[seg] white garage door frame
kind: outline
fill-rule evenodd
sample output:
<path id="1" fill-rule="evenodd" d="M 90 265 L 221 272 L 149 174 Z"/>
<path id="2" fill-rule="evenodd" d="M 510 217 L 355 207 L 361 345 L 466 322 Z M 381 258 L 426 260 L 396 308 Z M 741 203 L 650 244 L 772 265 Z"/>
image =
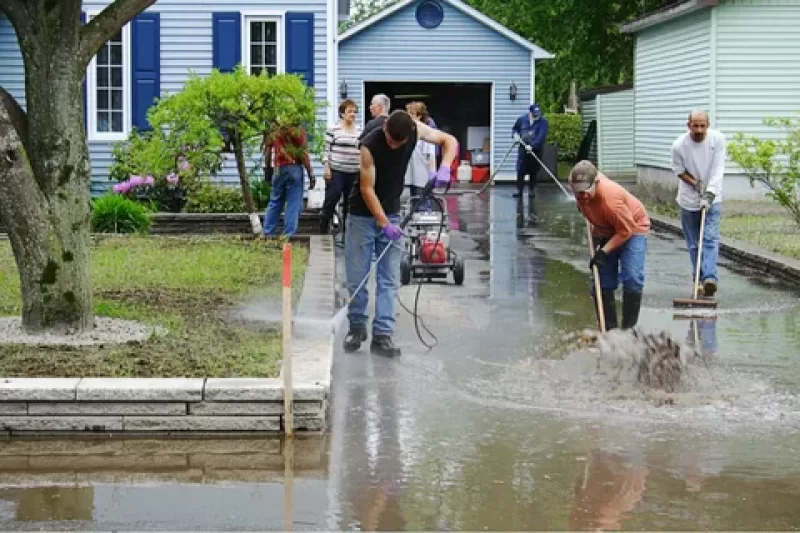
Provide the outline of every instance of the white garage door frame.
<path id="1" fill-rule="evenodd" d="M 361 101 L 359 107 L 365 114 L 368 113 L 368 102 L 365 88 L 367 83 L 408 83 L 431 84 L 461 84 L 468 83 L 473 84 L 488 85 L 490 88 L 490 175 L 494 174 L 495 160 L 495 91 L 495 81 L 483 81 L 469 82 L 462 79 L 455 79 L 419 80 L 407 79 L 389 78 L 387 79 L 373 79 L 361 81 Z"/>

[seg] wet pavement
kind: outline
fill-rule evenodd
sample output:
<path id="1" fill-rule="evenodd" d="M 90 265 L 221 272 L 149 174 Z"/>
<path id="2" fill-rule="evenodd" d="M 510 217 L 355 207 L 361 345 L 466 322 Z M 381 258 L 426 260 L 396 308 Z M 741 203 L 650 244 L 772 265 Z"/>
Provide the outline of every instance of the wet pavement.
<path id="1" fill-rule="evenodd" d="M 412 316 L 399 306 L 397 343 L 405 350 L 401 359 L 389 360 L 361 353 L 336 353 L 330 433 L 324 437 L 300 439 L 291 446 L 294 467 L 286 471 L 284 445 L 279 439 L 198 440 L 48 441 L 0 443 L 0 529 L 284 529 L 287 517 L 295 529 L 466 530 L 620 529 L 673 530 L 800 530 L 800 361 L 800 295 L 775 280 L 746 271 L 722 259 L 718 313 L 695 321 L 673 317 L 672 299 L 690 293 L 692 272 L 681 239 L 653 233 L 649 240 L 646 289 L 640 324 L 645 331 L 666 331 L 678 341 L 696 344 L 705 357 L 692 367 L 684 389 L 665 402 L 663 395 L 643 391 L 616 375 L 612 364 L 597 364 L 581 353 L 566 353 L 563 336 L 595 325 L 595 314 L 587 292 L 589 283 L 584 221 L 556 188 L 541 189 L 535 209 L 541 220 L 531 224 L 527 204 L 519 212 L 509 189 L 499 188 L 482 197 L 470 194 L 447 197 L 455 248 L 467 260 L 465 285 L 430 283 L 419 288 L 419 314 L 439 342 L 430 352 L 418 341 Z M 418 286 L 403 287 L 401 302 L 412 309 Z"/>

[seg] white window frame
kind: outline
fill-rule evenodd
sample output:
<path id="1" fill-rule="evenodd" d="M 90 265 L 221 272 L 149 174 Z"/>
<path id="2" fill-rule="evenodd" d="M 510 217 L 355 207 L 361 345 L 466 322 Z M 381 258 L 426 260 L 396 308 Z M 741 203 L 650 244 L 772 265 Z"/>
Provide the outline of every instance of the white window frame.
<path id="1" fill-rule="evenodd" d="M 251 41 L 250 22 L 275 22 L 277 33 L 277 74 L 281 74 L 285 73 L 285 41 L 286 37 L 284 23 L 285 15 L 285 11 L 246 11 L 242 13 L 242 21 L 241 23 L 243 27 L 241 49 L 242 47 L 242 64 L 248 74 L 250 74 L 251 64 Z"/>
<path id="2" fill-rule="evenodd" d="M 123 104 L 123 132 L 97 132 L 97 99 L 96 56 L 92 58 L 89 64 L 86 79 L 86 94 L 87 135 L 89 141 L 118 141 L 127 139 L 132 127 L 132 83 L 131 79 L 132 57 L 130 27 L 130 22 L 121 29 L 122 44 Z M 87 21 L 98 15 L 100 11 L 87 12 Z"/>

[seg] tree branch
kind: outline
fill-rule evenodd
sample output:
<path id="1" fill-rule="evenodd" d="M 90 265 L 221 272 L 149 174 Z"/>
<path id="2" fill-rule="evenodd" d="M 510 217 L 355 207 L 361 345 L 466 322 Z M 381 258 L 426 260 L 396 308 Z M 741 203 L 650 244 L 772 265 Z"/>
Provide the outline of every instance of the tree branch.
<path id="1" fill-rule="evenodd" d="M 25 32 L 30 18 L 26 6 L 25 0 L 0 0 L 0 12 L 4 13 L 10 21 L 16 32 L 19 40 L 22 40 L 21 32 Z"/>
<path id="2" fill-rule="evenodd" d="M 84 69 L 105 43 L 128 22 L 157 1 L 155 0 L 115 0 L 81 29 L 80 50 L 78 57 L 80 67 Z"/>
<path id="3" fill-rule="evenodd" d="M 29 132 L 27 115 L 16 100 L 4 87 L 0 86 L 0 103 L 8 113 L 10 122 L 16 131 L 26 152 L 30 154 L 29 138 L 28 134 Z"/>

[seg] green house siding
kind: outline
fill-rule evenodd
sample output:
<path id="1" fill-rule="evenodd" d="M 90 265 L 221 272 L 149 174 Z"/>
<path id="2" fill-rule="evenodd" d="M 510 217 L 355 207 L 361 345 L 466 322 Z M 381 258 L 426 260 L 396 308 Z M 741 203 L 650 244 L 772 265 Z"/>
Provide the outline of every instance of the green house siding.
<path id="1" fill-rule="evenodd" d="M 627 173 L 634 170 L 634 137 L 633 133 L 634 123 L 634 90 L 626 90 L 613 93 L 598 95 L 596 100 L 597 104 L 598 132 L 597 138 L 598 168 L 605 173 Z"/>
<path id="2" fill-rule="evenodd" d="M 763 125 L 763 118 L 771 116 L 795 116 L 800 109 L 800 2 L 796 0 L 739 0 L 726 2 L 715 9 L 717 34 L 716 51 L 716 125 L 730 140 L 737 131 L 774 139 L 780 130 Z"/>
<path id="3" fill-rule="evenodd" d="M 669 149 L 674 139 L 685 131 L 687 114 L 694 108 L 710 108 L 711 65 L 710 38 L 711 23 L 710 10 L 704 10 L 643 30 L 637 35 L 634 58 L 635 64 L 635 78 L 634 99 L 635 125 L 634 164 L 664 168 L 669 168 L 670 156 Z"/>
<path id="4" fill-rule="evenodd" d="M 597 120 L 597 112 L 596 99 L 589 100 L 581 102 L 582 129 L 582 133 L 585 135 L 589 127 L 589 125 L 593 120 Z M 597 163 L 598 159 L 597 148 L 597 141 L 595 136 L 590 148 L 589 157 L 592 162 Z"/>

